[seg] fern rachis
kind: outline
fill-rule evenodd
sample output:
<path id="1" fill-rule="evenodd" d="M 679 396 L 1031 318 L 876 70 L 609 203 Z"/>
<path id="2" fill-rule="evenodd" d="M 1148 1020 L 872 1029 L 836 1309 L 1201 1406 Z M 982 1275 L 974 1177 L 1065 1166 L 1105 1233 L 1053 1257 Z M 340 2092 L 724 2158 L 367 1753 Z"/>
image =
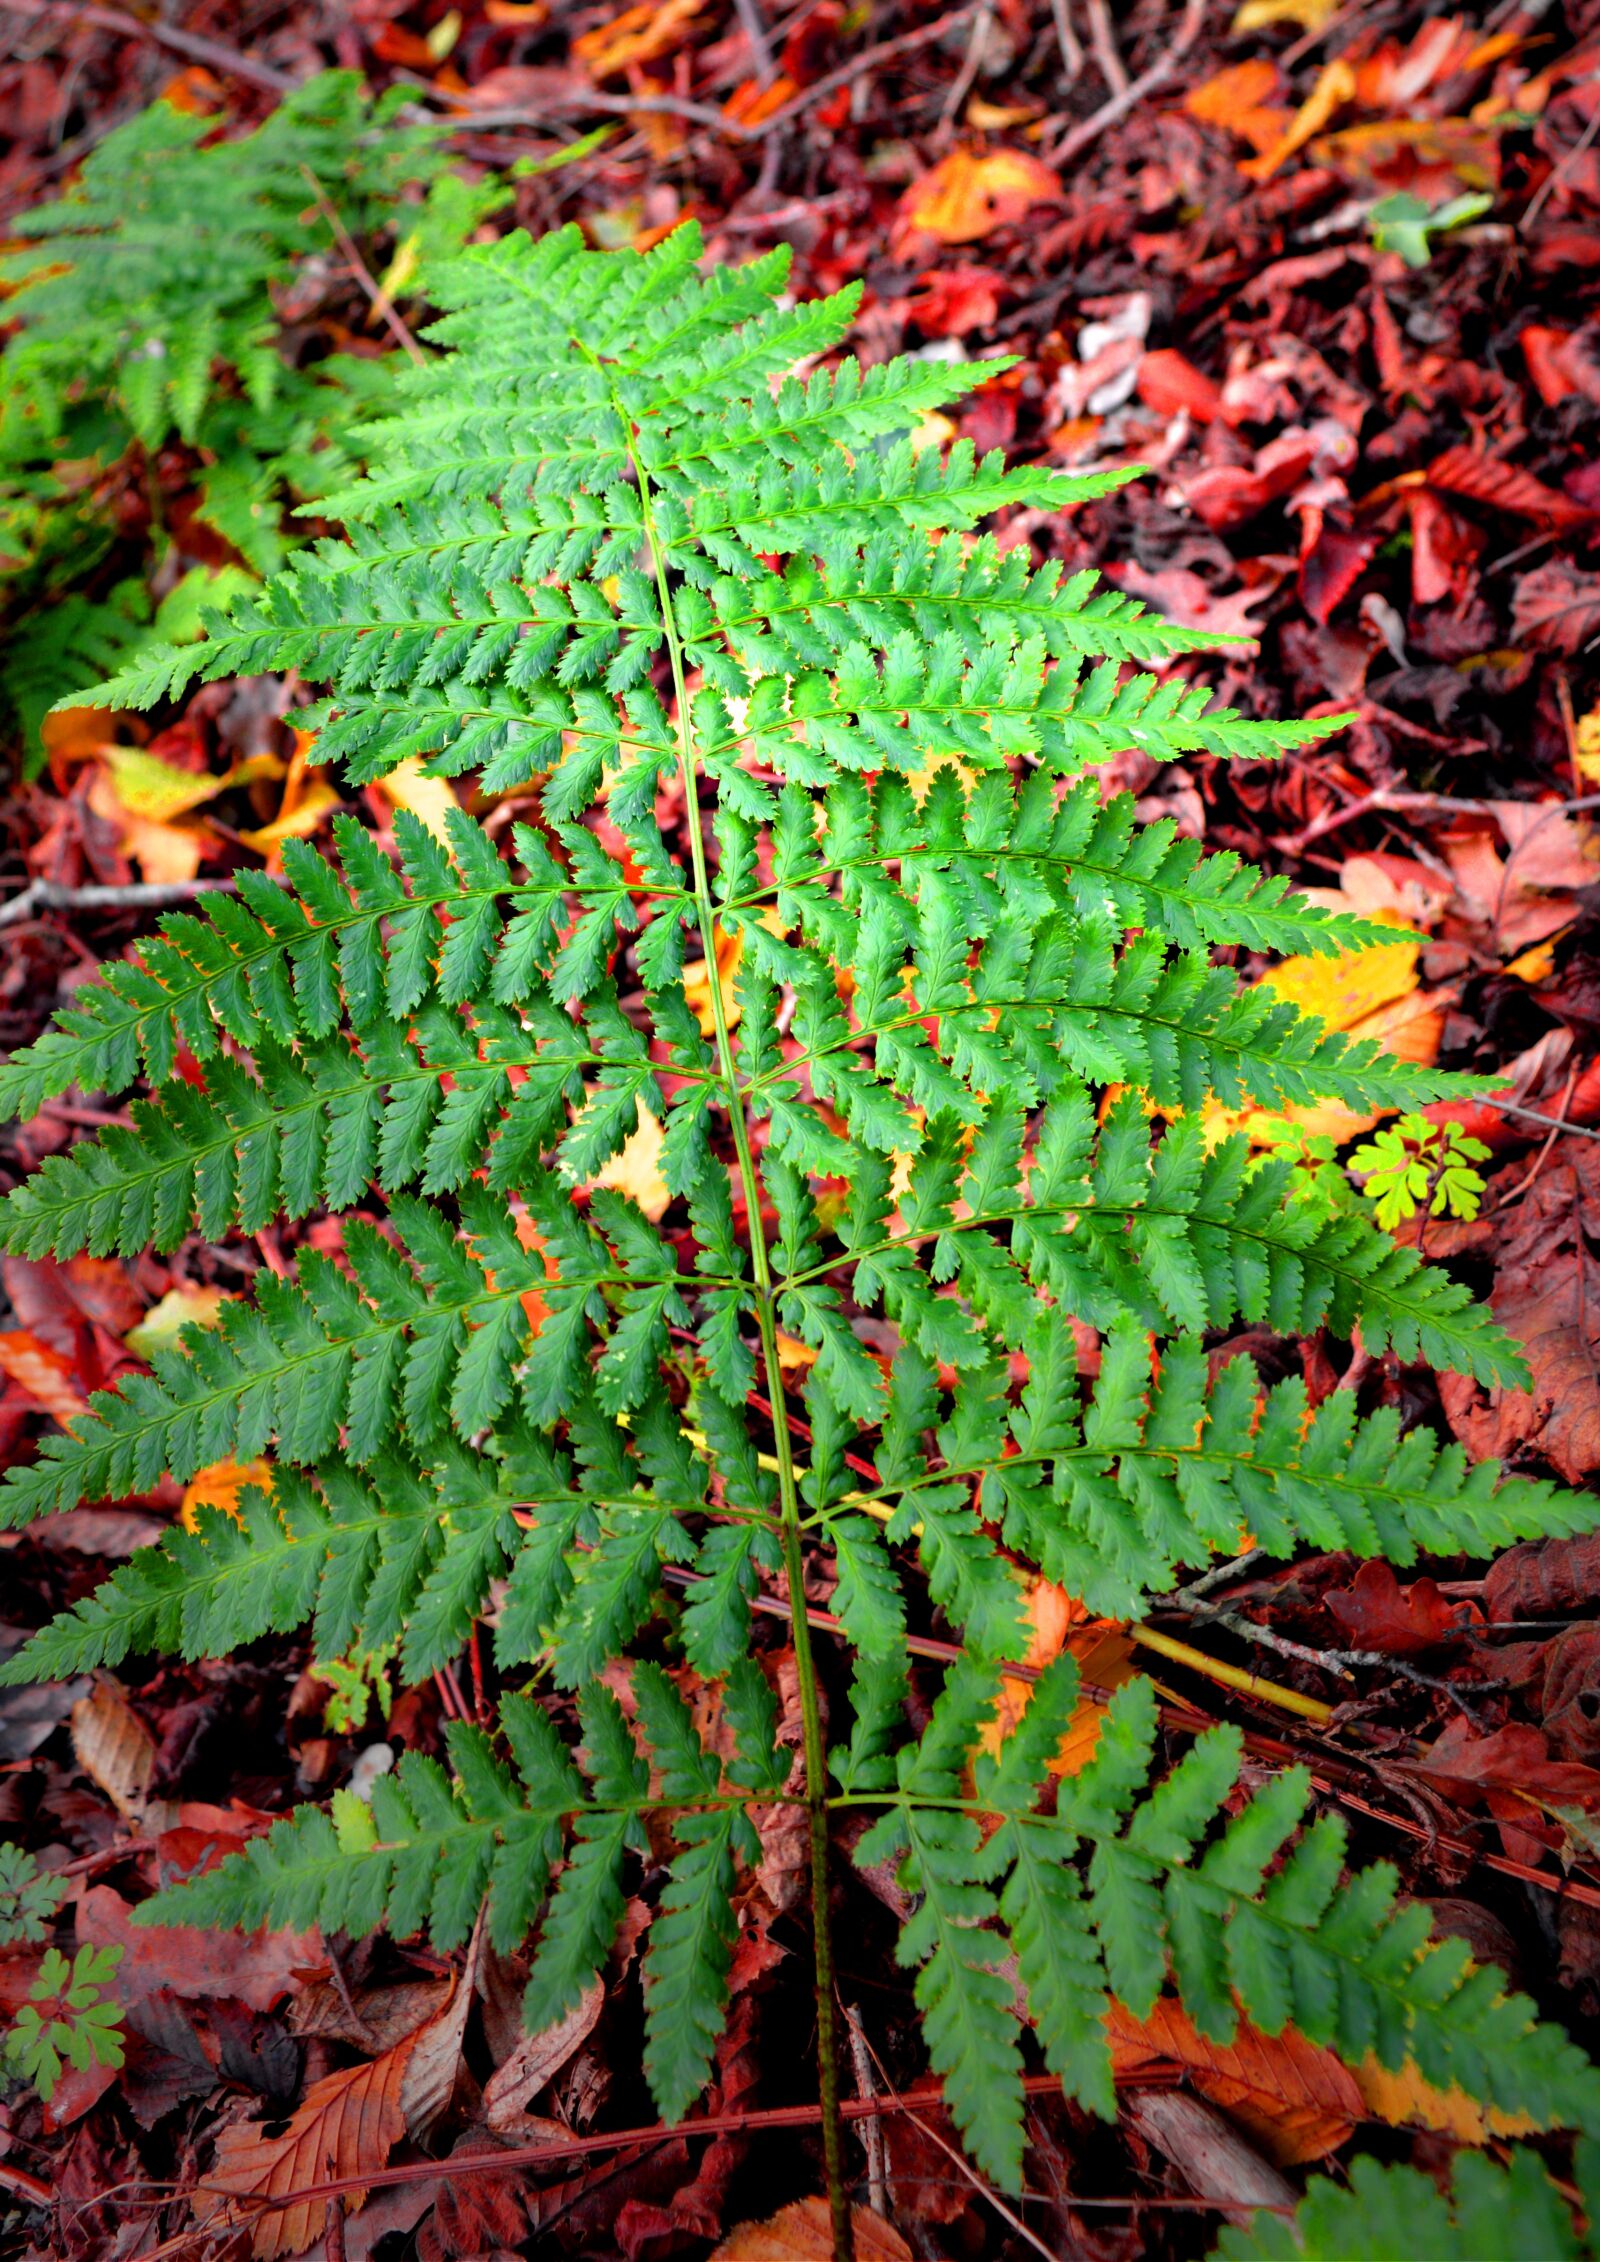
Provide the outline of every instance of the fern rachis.
<path id="1" fill-rule="evenodd" d="M 1590 1503 L 1482 1466 L 1397 1421 L 1206 1351 L 1235 1322 L 1345 1334 L 1492 1379 L 1519 1375 L 1517 1351 L 1458 1286 L 1357 1216 L 1285 1207 L 1290 1166 L 1200 1136 L 1207 1097 L 1411 1108 L 1474 1086 L 1342 1042 L 1216 965 L 1213 948 L 1339 949 L 1365 932 L 1099 798 L 1084 769 L 1125 744 L 1258 756 L 1316 731 L 1244 721 L 1158 668 L 1200 640 L 968 531 L 1010 503 L 1065 504 L 1105 488 L 898 436 L 973 376 L 925 366 L 782 376 L 845 335 L 855 297 L 777 309 L 783 260 L 700 276 L 688 228 L 646 256 L 589 254 L 573 232 L 476 248 L 439 278 L 441 357 L 403 378 L 378 473 L 338 498 L 350 529 L 211 622 L 206 644 L 138 656 L 114 695 L 150 704 L 198 675 L 291 666 L 325 688 L 321 747 L 357 781 L 420 751 L 491 793 L 538 779 L 542 818 L 499 846 L 463 811 L 443 844 L 401 823 L 395 867 L 355 824 L 198 917 L 174 917 L 0 1075 L 18 1109 L 72 1086 L 155 1086 L 127 1125 L 46 1165 L 4 1212 L 13 1249 L 127 1248 L 329 1208 L 345 1213 L 339 1258 L 312 1252 L 91 1411 L 0 1492 L 10 1522 L 271 1449 L 274 1487 L 132 1559 L 7 1669 L 64 1675 L 147 1648 L 201 1654 L 309 1623 L 318 1658 L 400 1645 L 408 1678 L 449 1662 L 499 1582 L 500 1733 L 453 1728 L 446 1766 L 414 1753 L 371 1796 L 308 1809 L 154 1906 L 202 1921 L 468 1935 L 480 1898 L 503 1946 L 538 1930 L 528 2015 L 556 2019 L 605 1961 L 648 1810 L 677 1843 L 644 1958 L 648 2077 L 665 2115 L 686 2112 L 707 2076 L 727 1990 L 730 1900 L 760 1803 L 803 1802 L 813 1869 L 820 2067 L 831 2187 L 843 2193 L 827 1916 L 830 1831 L 866 1809 L 859 1859 L 893 1859 L 913 1903 L 900 1945 L 954 2115 L 986 2174 L 1019 2180 L 1026 2034 L 1085 2106 L 1111 2109 L 1106 2000 L 1146 2011 L 1171 1986 L 1206 2034 L 1287 2025 L 1555 2125 L 1594 2122 L 1600 2083 L 1575 2050 L 1397 1905 L 1392 1873 L 1345 1870 L 1343 1836 L 1291 1773 L 1239 1797 L 1239 1740 L 1218 1729 L 1164 1768 L 1148 1682 L 1118 1694 L 1089 1767 L 1056 1787 L 1048 1766 L 1077 1697 L 1070 1659 L 1051 1667 L 998 1756 L 974 1758 L 1006 1658 L 1024 1647 L 1019 1560 L 1122 1616 L 1248 1531 L 1277 1555 L 1308 1543 L 1408 1559 L 1593 1524 Z M 764 1581 L 792 1610 L 803 1750 L 795 1788 L 750 1623 Z M 965 1644 L 915 1741 L 904 1721 L 906 1609 L 925 1593 Z M 645 1110 L 661 1125 L 662 1216 L 600 1182 Z M 854 1672 L 847 1693 L 807 1629 L 807 1579 L 823 1569 Z M 575 1749 L 524 1683 L 536 1662 L 577 1699 Z M 679 1684 L 712 1682 L 728 1735 L 702 1741 Z M 1080 1379 L 1069 1317 L 1102 1332 L 1099 1375 Z M 663 789 L 687 810 L 676 852 L 656 820 Z M 204 1091 L 176 1078 L 179 1040 L 205 1065 Z M 708 967 L 702 1022 L 684 986 L 690 957 Z"/>

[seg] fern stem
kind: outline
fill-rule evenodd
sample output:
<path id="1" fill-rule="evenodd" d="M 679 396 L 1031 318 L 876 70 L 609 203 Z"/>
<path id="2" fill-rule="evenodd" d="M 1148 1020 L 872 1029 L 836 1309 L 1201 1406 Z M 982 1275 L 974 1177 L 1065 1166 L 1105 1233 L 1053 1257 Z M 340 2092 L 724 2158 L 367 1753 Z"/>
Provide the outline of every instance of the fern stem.
<path id="1" fill-rule="evenodd" d="M 716 946 L 716 922 L 702 831 L 684 655 L 672 607 L 665 559 L 653 517 L 649 477 L 630 440 L 629 452 L 639 487 L 642 524 L 651 559 L 672 676 L 694 898 L 706 965 L 717 1058 L 727 1102 L 744 1202 L 755 1289 L 753 1299 L 770 1402 L 780 1500 L 780 1538 L 790 1602 L 802 1729 L 813 1928 L 818 2077 L 824 2159 L 835 2262 L 854 2262 L 853 2229 L 843 2156 L 829 1907 L 827 1758 L 816 1664 L 806 1617 L 800 1504 L 778 1350 L 773 1281 L 761 1219 L 761 1195 L 727 1018 Z M 627 411 L 611 387 L 614 409 L 628 429 Z"/>

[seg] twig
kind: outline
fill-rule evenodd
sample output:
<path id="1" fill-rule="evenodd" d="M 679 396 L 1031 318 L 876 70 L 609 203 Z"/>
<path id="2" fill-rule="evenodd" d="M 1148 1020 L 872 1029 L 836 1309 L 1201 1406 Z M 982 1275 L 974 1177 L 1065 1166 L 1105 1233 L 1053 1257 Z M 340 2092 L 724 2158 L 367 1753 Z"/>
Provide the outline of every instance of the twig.
<path id="1" fill-rule="evenodd" d="M 422 366 L 425 358 L 415 338 L 387 292 L 377 283 L 338 212 L 311 168 L 302 162 L 300 170 L 312 189 L 317 205 L 376 315 L 380 317 L 415 365 Z"/>
<path id="2" fill-rule="evenodd" d="M 1265 1550 L 1255 1545 L 1235 1557 L 1214 1565 L 1206 1572 L 1177 1591 L 1169 1599 L 1187 1605 L 1187 1598 L 1200 1598 L 1251 1568 L 1264 1557 Z"/>
<path id="3" fill-rule="evenodd" d="M 1424 1673 L 1405 1660 L 1386 1652 L 1361 1649 L 1319 1650 L 1293 1640 L 1231 1610 L 1180 1595 L 1167 1598 L 1187 1612 L 1220 1625 L 1241 1638 L 1349 1681 L 1354 1665 L 1383 1668 L 1454 1703 L 1476 1726 L 1484 1726 L 1481 1714 L 1449 1680 Z M 1491 1682 L 1477 1684 L 1480 1688 L 1504 1685 Z"/>
<path id="4" fill-rule="evenodd" d="M 66 19 L 63 29 L 80 25 L 137 40 L 146 41 L 279 94 L 291 93 L 301 81 L 221 43 L 159 21 L 146 21 L 110 6 L 87 4 L 87 0 L 5 0 L 4 13 L 19 13 L 32 18 L 55 17 Z"/>
<path id="5" fill-rule="evenodd" d="M 748 127 L 717 117 L 722 130 L 738 141 L 759 140 L 792 117 L 884 63 L 933 44 L 978 12 L 983 0 L 966 0 L 959 6 L 917 28 L 875 45 L 811 84 L 777 110 Z"/>
<path id="6" fill-rule="evenodd" d="M 886 2151 L 881 2120 L 874 2112 L 863 2120 L 862 2137 L 867 2158 L 869 2202 L 872 2210 L 887 2222 L 890 2218 Z M 856 2007 L 848 2003 L 842 2003 L 858 2090 L 862 2100 L 876 2099 L 876 2088 L 872 2071 L 873 2058 Z"/>
<path id="7" fill-rule="evenodd" d="M 1062 58 L 1064 77 L 1063 81 L 1064 91 L 1071 89 L 1082 73 L 1085 58 L 1081 43 L 1072 24 L 1069 11 L 1069 0 L 1051 0 L 1052 13 Z"/>
<path id="8" fill-rule="evenodd" d="M 755 74 L 763 86 L 770 85 L 776 75 L 776 66 L 758 0 L 735 0 L 735 12 L 749 47 Z"/>
<path id="9" fill-rule="evenodd" d="M 52 2187 L 17 2167 L 0 2161 L 0 2188 L 8 2191 L 31 2206 L 46 2208 L 53 2208 L 57 2193 Z"/>
<path id="10" fill-rule="evenodd" d="M 951 128 L 975 81 L 985 55 L 994 15 L 991 0 L 981 0 L 961 66 L 954 78 L 941 109 L 938 130 L 939 137 L 948 137 Z"/>
<path id="11" fill-rule="evenodd" d="M 1600 127 L 1600 101 L 1596 101 L 1578 139 L 1554 166 L 1529 202 L 1519 224 L 1519 230 L 1525 231 L 1531 228 L 1554 191 L 1589 147 Z M 1591 72 L 1576 84 L 1592 86 L 1596 74 Z"/>
<path id="12" fill-rule="evenodd" d="M 0 928 L 16 924 L 43 910 L 148 909 L 185 905 L 201 892 L 234 892 L 237 883 L 230 877 L 179 882 L 158 882 L 73 886 L 37 879 L 0 907 Z"/>
<path id="13" fill-rule="evenodd" d="M 1107 0 L 1086 0 L 1089 20 L 1091 49 L 1110 93 L 1115 96 L 1126 96 L 1130 84 L 1127 72 L 1117 48 Z"/>
<path id="14" fill-rule="evenodd" d="M 1178 63 L 1199 36 L 1204 21 L 1206 0 L 1185 0 L 1183 17 L 1168 48 L 1146 70 L 1066 134 L 1050 151 L 1050 162 L 1058 166 L 1080 154 L 1148 94 L 1172 75 Z"/>

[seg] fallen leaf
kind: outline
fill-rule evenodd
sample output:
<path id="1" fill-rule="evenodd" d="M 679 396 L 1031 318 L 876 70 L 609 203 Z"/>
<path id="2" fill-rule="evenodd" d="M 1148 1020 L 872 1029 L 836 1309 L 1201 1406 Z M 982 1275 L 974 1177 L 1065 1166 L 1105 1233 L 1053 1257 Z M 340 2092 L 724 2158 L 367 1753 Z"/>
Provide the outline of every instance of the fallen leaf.
<path id="1" fill-rule="evenodd" d="M 499 2135 L 521 2135 L 529 2100 L 557 2074 L 595 2027 L 604 2003 L 604 1984 L 598 1977 L 585 1988 L 573 2009 L 553 2026 L 522 2037 L 512 2055 L 501 2064 L 483 2087 L 483 2106 L 489 2127 Z"/>
<path id="2" fill-rule="evenodd" d="M 85 1411 L 86 1397 L 78 1384 L 73 1361 L 41 1340 L 30 1329 L 0 1331 L 0 1373 L 66 1428 Z"/>
<path id="3" fill-rule="evenodd" d="M 1492 2135 L 1511 2136 L 1529 2133 L 1537 2125 L 1526 2116 L 1479 2106 L 1458 2087 L 1440 2090 L 1422 2076 L 1414 2061 L 1408 2058 L 1398 2070 L 1390 2071 L 1370 2053 L 1350 2070 L 1370 2116 L 1394 2126 L 1419 2126 L 1448 2134 L 1461 2143 L 1482 2147 Z"/>
<path id="4" fill-rule="evenodd" d="M 1117 2080 L 1157 2063 L 1185 2068 L 1192 2086 L 1241 2125 L 1276 2164 L 1285 2166 L 1324 2157 L 1345 2142 L 1363 2116 L 1363 2097 L 1350 2071 L 1331 2050 L 1313 2044 L 1291 2027 L 1276 2036 L 1266 2036 L 1241 2017 L 1232 2043 L 1223 2045 L 1202 2036 L 1176 2001 L 1162 1998 L 1147 2020 L 1137 2020 L 1122 2004 L 1113 2002 L 1105 2023 Z"/>
<path id="5" fill-rule="evenodd" d="M 902 237 L 921 231 L 949 244 L 975 241 L 1021 219 L 1037 203 L 1063 201 L 1060 179 L 1040 160 L 1019 150 L 1003 148 L 980 154 L 960 148 L 911 185 L 902 197 L 896 227 Z"/>
<path id="6" fill-rule="evenodd" d="M 1342 0 L 1242 0 L 1230 26 L 1230 38 L 1284 23 L 1292 23 L 1311 33 L 1320 32 L 1331 22 L 1342 4 Z"/>
<path id="7" fill-rule="evenodd" d="M 1348 1646 L 1395 1655 L 1414 1655 L 1454 1638 L 1477 1617 L 1471 1603 L 1450 1604 L 1432 1578 L 1422 1577 L 1402 1588 L 1391 1566 L 1379 1558 L 1361 1563 L 1349 1588 L 1332 1589 L 1323 1596 L 1324 1604 L 1339 1626 Z"/>
<path id="8" fill-rule="evenodd" d="M 91 1885 L 77 1904 L 78 1942 L 122 1947 L 117 1979 L 118 1996 L 129 2003 L 163 1989 L 186 1999 L 234 1999 L 263 2014 L 275 2008 L 295 1987 L 297 1974 L 327 1961 L 317 1931 L 261 1930 L 246 1934 L 185 1926 L 152 1926 L 134 1922 L 132 1906 L 109 1885 Z"/>
<path id="9" fill-rule="evenodd" d="M 1269 180 L 1293 154 L 1317 136 L 1332 117 L 1356 92 L 1356 76 L 1351 64 L 1342 57 L 1325 63 L 1310 93 L 1275 144 L 1252 159 L 1245 160 L 1239 169 L 1250 179 L 1262 182 Z"/>
<path id="10" fill-rule="evenodd" d="M 205 1328 L 215 1327 L 228 1297 L 224 1291 L 193 1287 L 175 1287 L 167 1292 L 123 1338 L 129 1349 L 147 1361 L 159 1352 L 179 1347 L 184 1326 L 192 1325 Z"/>
<path id="11" fill-rule="evenodd" d="M 73 1752 L 81 1769 L 102 1789 L 120 1813 L 136 1819 L 145 1812 L 156 1759 L 156 1741 L 114 1681 L 103 1680 L 73 1706 L 70 1717 Z"/>
<path id="12" fill-rule="evenodd" d="M 1083 1605 L 1052 1582 L 1039 1577 L 1030 1582 L 1024 1597 L 1024 1614 L 1032 1630 L 1022 1662 L 1036 1673 L 1067 1649 L 1076 1659 L 1081 1677 L 1095 1693 L 1080 1693 L 1072 1717 L 1049 1764 L 1051 1774 L 1062 1777 L 1074 1775 L 1087 1765 L 1098 1743 L 1106 1709 L 1106 1694 L 1131 1677 L 1133 1645 L 1122 1627 L 1112 1621 L 1089 1619 Z M 998 1704 L 980 1732 L 980 1746 L 993 1756 L 1020 1721 L 1033 1697 L 1033 1681 L 1003 1674 Z"/>
<path id="13" fill-rule="evenodd" d="M 572 40 L 571 53 L 596 82 L 672 54 L 684 44 L 689 29 L 700 12 L 704 0 L 644 0 Z"/>
<path id="14" fill-rule="evenodd" d="M 239 1522 L 240 1497 L 247 1486 L 266 1491 L 271 1489 L 271 1467 L 263 1458 L 244 1464 L 225 1458 L 200 1471 L 185 1487 L 178 1520 L 186 1530 L 197 1530 L 199 1522 L 198 1510 L 205 1507 L 216 1508 Z"/>
<path id="15" fill-rule="evenodd" d="M 650 1109 L 639 1102 L 636 1126 L 621 1149 L 604 1164 L 589 1184 L 613 1189 L 632 1198 L 650 1222 L 658 1222 L 673 1199 L 660 1170 L 660 1160 L 664 1143 L 663 1126 Z"/>
<path id="16" fill-rule="evenodd" d="M 452 811 L 459 811 L 459 804 L 447 778 L 424 775 L 422 756 L 414 755 L 408 757 L 377 781 L 378 791 L 396 808 L 404 808 L 414 815 L 437 840 L 448 847 L 450 838 L 445 818 Z"/>
<path id="17" fill-rule="evenodd" d="M 726 931 L 718 924 L 714 929 L 714 943 L 725 1026 L 730 1030 L 736 1026 L 740 1015 L 734 982 L 742 960 L 743 930 Z M 681 979 L 684 995 L 695 1013 L 701 1034 L 708 1039 L 714 1035 L 716 1023 L 707 960 L 701 958 L 685 963 Z"/>
<path id="18" fill-rule="evenodd" d="M 708 2262 L 830 2262 L 835 2250 L 827 2199 L 817 2196 L 793 2202 L 768 2221 L 741 2224 L 715 2249 Z M 856 2204 L 850 2209 L 857 2262 L 914 2262 L 912 2250 L 893 2228 L 868 2208 Z"/>

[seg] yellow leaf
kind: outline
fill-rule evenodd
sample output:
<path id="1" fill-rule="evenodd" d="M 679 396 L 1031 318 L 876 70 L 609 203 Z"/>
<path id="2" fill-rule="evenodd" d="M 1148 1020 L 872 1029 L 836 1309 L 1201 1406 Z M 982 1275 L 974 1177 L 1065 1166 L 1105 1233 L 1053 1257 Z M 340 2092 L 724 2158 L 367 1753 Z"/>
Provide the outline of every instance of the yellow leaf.
<path id="1" fill-rule="evenodd" d="M 1032 1631 L 1023 1662 L 1037 1672 L 1066 1649 L 1076 1658 L 1082 1678 L 1098 1691 L 1116 1688 L 1130 1677 L 1132 1645 L 1118 1624 L 1087 1618 L 1083 1605 L 1052 1582 L 1039 1577 L 1031 1582 L 1024 1598 L 1024 1611 Z M 1049 1768 L 1056 1776 L 1073 1776 L 1088 1763 L 1098 1743 L 1106 1707 L 1102 1694 L 1081 1694 Z M 1020 1721 L 1032 1698 L 1034 1683 L 1016 1676 L 1003 1676 L 996 1711 L 980 1732 L 980 1745 L 993 1756 Z"/>
<path id="2" fill-rule="evenodd" d="M 198 1529 L 198 1510 L 203 1507 L 216 1508 L 239 1522 L 240 1495 L 248 1486 L 269 1491 L 271 1480 L 270 1465 L 262 1458 L 243 1464 L 226 1458 L 198 1472 L 185 1488 L 179 1514 L 179 1523 L 190 1531 Z"/>
<path id="3" fill-rule="evenodd" d="M 776 1345 L 780 1366 L 786 1371 L 797 1371 L 809 1368 L 816 1363 L 818 1352 L 809 1346 L 779 1330 L 776 1334 Z"/>
<path id="4" fill-rule="evenodd" d="M 1249 179 L 1267 181 L 1299 149 L 1318 135 L 1333 115 L 1356 93 L 1357 80 L 1351 63 L 1340 57 L 1324 66 L 1311 92 L 1276 144 L 1241 165 L 1240 169 Z"/>
<path id="5" fill-rule="evenodd" d="M 228 780 L 180 768 L 141 748 L 111 743 L 99 748 L 119 804 L 132 816 L 157 822 L 168 822 L 216 797 Z"/>
<path id="6" fill-rule="evenodd" d="M 1446 2133 L 1461 2143 L 1483 2146 L 1491 2134 L 1509 2136 L 1529 2133 L 1536 2125 L 1527 2116 L 1482 2108 L 1457 2087 L 1442 2090 L 1427 2082 L 1409 2057 L 1398 2071 L 1389 2071 L 1370 2054 L 1351 2070 L 1370 2114 L 1392 2125 L 1415 2125 Z"/>
<path id="7" fill-rule="evenodd" d="M 223 1291 L 191 1287 L 176 1287 L 168 1291 L 124 1338 L 127 1347 L 142 1359 L 150 1360 L 157 1352 L 178 1347 L 182 1329 L 189 1324 L 206 1328 L 218 1325 L 223 1305 L 231 1299 Z"/>
<path id="8" fill-rule="evenodd" d="M 975 241 L 1021 218 L 1038 202 L 1060 203 L 1063 195 L 1059 178 L 1040 160 L 1023 151 L 1002 148 L 981 155 L 959 148 L 910 187 L 901 201 L 901 223 L 905 229 L 930 233 L 948 244 Z"/>
<path id="9" fill-rule="evenodd" d="M 1580 775 L 1591 783 L 1600 783 L 1600 706 L 1577 720 L 1574 736 L 1574 760 Z"/>
<path id="10" fill-rule="evenodd" d="M 422 757 L 414 755 L 405 759 L 391 772 L 377 781 L 381 793 L 396 807 L 409 810 L 437 840 L 448 846 L 449 838 L 445 820 L 447 813 L 460 807 L 448 781 L 444 778 L 424 775 Z"/>
<path id="11" fill-rule="evenodd" d="M 308 837 L 317 830 L 325 814 L 339 805 L 340 795 L 319 777 L 275 819 L 265 826 L 240 831 L 239 838 L 262 855 L 269 856 L 287 839 Z"/>
<path id="12" fill-rule="evenodd" d="M 734 986 L 742 957 L 742 932 L 727 932 L 719 926 L 713 930 L 725 1026 L 730 1030 L 738 1025 L 739 1013 Z M 715 1033 L 715 1019 L 707 960 L 701 958 L 685 964 L 682 977 L 683 992 L 696 1016 L 702 1035 L 709 1038 Z M 775 914 L 769 913 L 762 923 L 770 925 Z"/>
<path id="13" fill-rule="evenodd" d="M 1295 23 L 1308 32 L 1320 32 L 1330 23 L 1342 4 L 1342 0 L 1243 0 L 1230 26 L 1230 36 L 1235 37 L 1282 23 Z"/>
<path id="14" fill-rule="evenodd" d="M 655 1115 L 641 1102 L 637 1104 L 637 1125 L 620 1151 L 604 1164 L 590 1185 L 610 1188 L 632 1198 L 647 1218 L 656 1223 L 663 1216 L 672 1198 L 661 1172 L 660 1161 L 664 1140 L 664 1129 Z"/>
<path id="15" fill-rule="evenodd" d="M 792 2202 L 767 2222 L 749 2222 L 736 2226 L 711 2255 L 710 2262 L 831 2262 L 835 2249 L 827 2200 L 819 2196 Z M 860 2204 L 851 2208 L 857 2262 L 912 2262 L 912 2249 L 883 2218 Z"/>

